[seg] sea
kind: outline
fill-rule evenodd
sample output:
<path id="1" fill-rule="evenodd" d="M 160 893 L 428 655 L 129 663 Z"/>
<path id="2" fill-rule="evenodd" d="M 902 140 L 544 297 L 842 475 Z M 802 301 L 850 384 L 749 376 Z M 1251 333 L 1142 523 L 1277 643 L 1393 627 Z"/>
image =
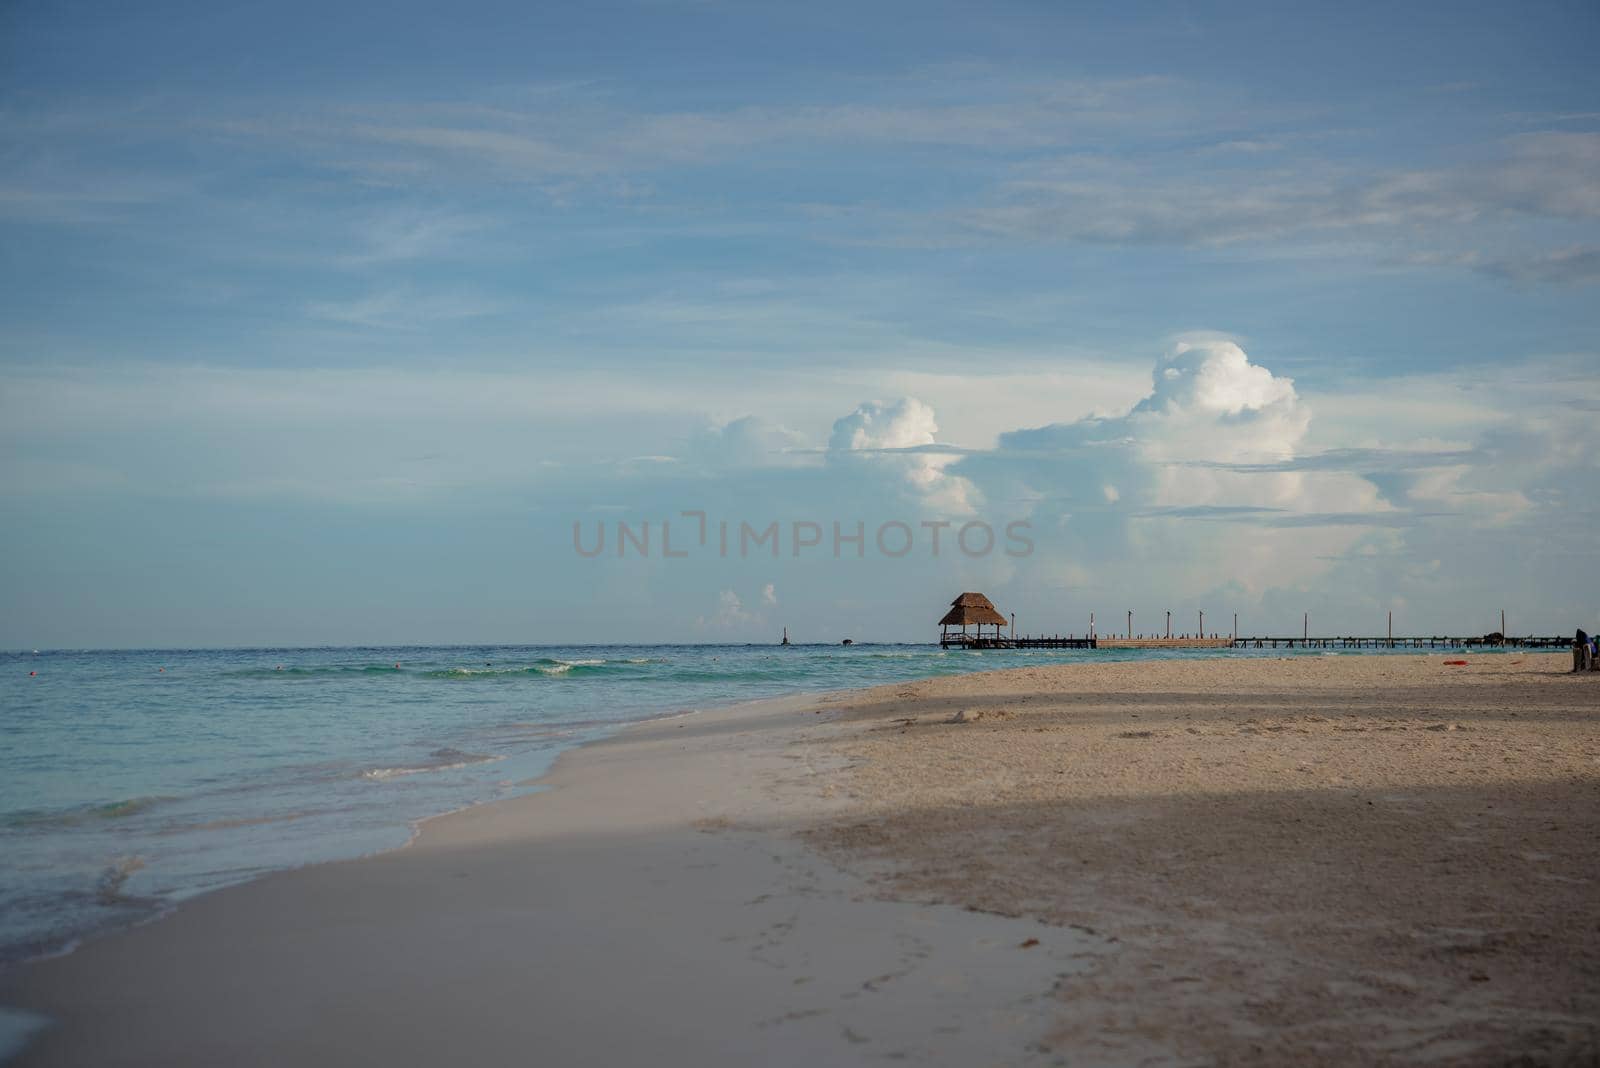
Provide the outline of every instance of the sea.
<path id="1" fill-rule="evenodd" d="M 404 847 L 424 818 L 529 792 L 560 752 L 634 722 L 785 694 L 833 691 L 914 678 L 1043 663 L 1219 655 L 1213 651 L 940 650 L 936 645 L 817 645 L 481 646 L 124 651 L 0 652 L 0 964 L 68 952 L 85 937 L 155 917 L 189 897 L 273 871 Z"/>

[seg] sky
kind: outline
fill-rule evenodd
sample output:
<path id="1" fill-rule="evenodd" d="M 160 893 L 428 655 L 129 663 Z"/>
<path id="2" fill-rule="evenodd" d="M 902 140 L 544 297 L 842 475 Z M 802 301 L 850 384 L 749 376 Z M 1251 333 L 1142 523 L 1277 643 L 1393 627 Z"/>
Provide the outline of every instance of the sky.
<path id="1" fill-rule="evenodd" d="M 1537 633 L 1600 629 L 1600 78 L 1595 4 L 804 3 L 118 4 L 14 1 L 0 5 L 0 648 L 713 640 L 928 640 L 952 597 L 981 589 L 1028 633 L 1163 626 L 1259 634 L 1366 633 L 1456 634 Z"/>

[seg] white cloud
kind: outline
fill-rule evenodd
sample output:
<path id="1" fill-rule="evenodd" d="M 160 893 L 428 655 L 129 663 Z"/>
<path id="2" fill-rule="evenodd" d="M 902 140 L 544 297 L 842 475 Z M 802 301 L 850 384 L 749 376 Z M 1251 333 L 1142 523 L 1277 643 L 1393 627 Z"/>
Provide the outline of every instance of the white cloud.
<path id="1" fill-rule="evenodd" d="M 1050 390 L 1069 417 L 1047 425 L 1004 433 L 996 449 L 955 448 L 944 437 L 943 416 L 921 397 L 864 403 L 829 425 L 820 418 L 854 382 L 814 381 L 808 395 L 770 389 L 772 379 L 744 381 L 743 411 L 764 391 L 783 421 L 747 415 L 694 434 L 707 393 L 665 378 L 464 373 L 170 370 L 158 374 L 23 372 L 0 399 L 0 439 L 32 442 L 36 461 L 0 470 L 9 492 L 68 492 L 90 480 L 124 495 L 180 494 L 310 500 L 342 508 L 373 504 L 437 513 L 439 502 L 504 501 L 513 485 L 534 523 L 563 527 L 605 500 L 631 516 L 672 517 L 679 545 L 678 508 L 696 507 L 761 524 L 773 519 L 935 518 L 970 514 L 995 524 L 1032 517 L 1033 557 L 968 561 L 955 554 L 875 570 L 863 598 L 883 603 L 920 596 L 911 581 L 984 589 L 1033 619 L 1059 626 L 1068 613 L 1156 595 L 1212 607 L 1297 604 L 1308 590 L 1336 589 L 1354 611 L 1367 612 L 1394 587 L 1419 604 L 1456 605 L 1454 586 L 1469 567 L 1476 599 L 1538 580 L 1549 604 L 1564 606 L 1581 594 L 1547 578 L 1592 551 L 1593 501 L 1600 493 L 1600 471 L 1589 443 L 1600 391 L 1587 356 L 1356 383 L 1310 394 L 1226 337 L 1188 336 L 1173 346 L 1114 414 L 1088 415 L 1070 374 L 1052 373 Z M 670 610 L 711 637 L 746 640 L 775 629 L 778 584 L 802 566 L 785 551 L 768 572 L 735 580 L 722 559 L 675 563 L 670 578 L 685 588 Z M 860 578 L 820 565 L 787 583 L 781 623 L 818 626 L 820 603 L 852 592 Z M 983 378 L 971 395 L 997 426 L 1009 408 L 1001 383 Z M 1003 378 L 1029 413 L 1043 406 L 1020 373 Z M 790 426 L 815 427 L 827 450 L 803 449 L 806 437 Z M 942 387 L 959 404 L 961 383 L 952 376 Z M 795 467 L 771 472 L 771 458 L 795 459 Z M 689 441 L 675 463 L 661 449 Z M 90 457 L 93 471 L 58 466 Z"/>
<path id="2" fill-rule="evenodd" d="M 960 457 L 946 453 L 908 451 L 937 445 L 938 427 L 933 409 L 918 399 L 907 397 L 891 403 L 868 401 L 834 422 L 829 441 L 829 459 L 839 463 L 863 464 L 894 473 L 928 508 L 950 514 L 967 514 L 974 510 L 977 502 L 971 482 L 946 471 Z"/>
<path id="3" fill-rule="evenodd" d="M 1307 568 L 1295 556 L 1313 542 L 1328 553 L 1341 551 L 1361 535 L 1357 527 L 1338 528 L 1338 519 L 1289 536 L 1258 522 L 1245 532 L 1185 520 L 1227 517 L 1237 521 L 1313 514 L 1372 513 L 1387 508 L 1372 485 L 1350 472 L 1236 471 L 1207 464 L 1292 461 L 1307 433 L 1312 415 L 1290 380 L 1252 362 L 1236 341 L 1198 335 L 1180 341 L 1156 363 L 1148 394 L 1121 416 L 1085 418 L 1002 435 L 1000 449 L 959 466 L 989 497 L 1033 500 L 1036 519 L 1044 529 L 1063 532 L 1066 551 L 1091 561 L 1112 561 L 1111 572 L 1126 568 L 1129 585 L 1146 585 L 1156 576 L 1176 590 L 1213 581 L 1186 563 L 1213 553 L 1231 558 L 1234 579 L 1258 591 L 1291 568 Z"/>
<path id="4" fill-rule="evenodd" d="M 921 401 L 908 397 L 892 403 L 873 401 L 862 403 L 851 413 L 835 421 L 829 443 L 830 449 L 843 452 L 878 449 L 901 449 L 933 444 L 938 428 L 933 410 Z"/>
<path id="5" fill-rule="evenodd" d="M 692 437 L 689 444 L 690 458 L 709 467 L 718 469 L 798 466 L 815 462 L 815 458 L 797 451 L 807 446 L 803 434 L 759 416 L 749 415 L 723 424 L 706 427 Z"/>
<path id="6" fill-rule="evenodd" d="M 1300 401 L 1291 379 L 1274 375 L 1264 367 L 1252 363 L 1238 344 L 1227 340 L 1180 341 L 1156 366 L 1152 393 L 1135 407 L 1129 417 L 1145 425 L 1152 458 L 1170 459 L 1230 456 L 1237 460 L 1276 459 L 1291 456 L 1309 427 L 1310 412 Z"/>
<path id="7" fill-rule="evenodd" d="M 739 595 L 733 589 L 723 589 L 717 594 L 715 611 L 709 616 L 702 615 L 696 618 L 695 623 L 698 629 L 725 637 L 748 636 L 751 630 L 765 625 L 766 621 L 762 614 L 748 609 Z"/>
<path id="8" fill-rule="evenodd" d="M 1311 412 L 1299 399 L 1292 381 L 1251 362 L 1241 347 L 1230 340 L 1200 338 L 1179 341 L 1156 365 L 1149 393 L 1124 416 L 1086 419 L 1003 435 L 1002 449 L 1061 454 L 1064 464 L 1099 470 L 1094 486 L 1114 486 L 1117 500 L 1129 506 L 1219 504 L 1228 482 L 1254 499 L 1264 481 L 1220 478 L 1209 472 L 1170 469 L 1165 465 L 1200 461 L 1261 462 L 1291 458 L 1308 430 Z M 1229 503 L 1282 503 L 1297 478 L 1279 479 L 1267 500 Z"/>

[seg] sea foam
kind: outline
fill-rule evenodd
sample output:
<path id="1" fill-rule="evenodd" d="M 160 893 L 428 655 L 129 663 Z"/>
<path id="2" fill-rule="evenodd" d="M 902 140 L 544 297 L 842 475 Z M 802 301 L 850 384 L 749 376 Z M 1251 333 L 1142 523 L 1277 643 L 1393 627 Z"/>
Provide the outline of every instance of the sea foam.
<path id="1" fill-rule="evenodd" d="M 502 755 L 464 753 L 458 750 L 446 748 L 435 751 L 432 756 L 436 759 L 430 762 L 412 766 L 374 768 L 362 772 L 360 777 L 371 780 L 382 780 L 399 777 L 464 768 L 480 764 L 493 763 L 505 759 Z"/>

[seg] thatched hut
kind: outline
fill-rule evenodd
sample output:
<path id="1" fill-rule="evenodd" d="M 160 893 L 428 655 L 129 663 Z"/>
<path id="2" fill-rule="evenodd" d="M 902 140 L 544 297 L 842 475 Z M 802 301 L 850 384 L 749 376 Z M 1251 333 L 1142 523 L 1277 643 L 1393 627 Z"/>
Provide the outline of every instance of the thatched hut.
<path id="1" fill-rule="evenodd" d="M 987 624 L 995 627 L 994 639 L 999 640 L 1001 628 L 1007 625 L 1008 621 L 985 595 L 975 592 L 965 592 L 951 602 L 952 608 L 940 621 L 942 642 L 950 640 L 949 627 L 961 627 L 960 639 L 967 638 L 967 627 L 974 624 L 977 628 L 976 639 L 983 639 L 982 627 Z"/>

